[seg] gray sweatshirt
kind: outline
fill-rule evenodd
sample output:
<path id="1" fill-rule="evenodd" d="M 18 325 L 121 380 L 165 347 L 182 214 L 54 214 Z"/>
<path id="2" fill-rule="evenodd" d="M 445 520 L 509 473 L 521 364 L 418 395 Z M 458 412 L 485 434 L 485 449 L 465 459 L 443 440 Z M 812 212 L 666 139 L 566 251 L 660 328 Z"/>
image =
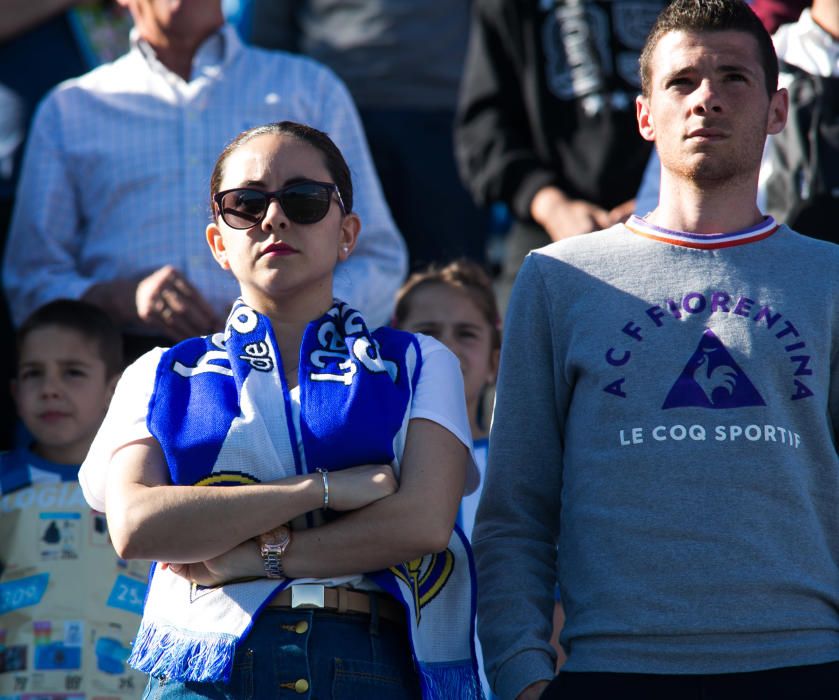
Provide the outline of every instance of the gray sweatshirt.
<path id="1" fill-rule="evenodd" d="M 490 683 L 502 698 L 513 697 L 532 681 L 553 678 L 553 656 L 549 642 L 555 576 L 559 581 L 567 621 L 560 640 L 570 656 L 564 670 L 678 674 L 740 672 L 838 660 L 839 654 L 839 464 L 835 440 L 839 409 L 839 247 L 799 235 L 771 221 L 744 232 L 705 237 L 663 231 L 633 217 L 628 224 L 550 245 L 531 254 L 520 271 L 508 314 L 490 445 L 488 473 L 474 536 L 479 585 L 478 628 Z"/>

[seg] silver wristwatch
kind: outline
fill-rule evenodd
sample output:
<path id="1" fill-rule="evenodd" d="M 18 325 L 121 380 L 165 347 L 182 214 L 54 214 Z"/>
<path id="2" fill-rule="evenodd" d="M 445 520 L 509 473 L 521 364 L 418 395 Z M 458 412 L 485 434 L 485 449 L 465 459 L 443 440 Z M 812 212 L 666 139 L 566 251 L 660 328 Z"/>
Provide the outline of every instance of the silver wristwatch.
<path id="1" fill-rule="evenodd" d="M 268 578 L 274 579 L 286 577 L 281 559 L 291 542 L 291 531 L 288 526 L 282 525 L 259 536 L 258 541 L 265 571 Z"/>

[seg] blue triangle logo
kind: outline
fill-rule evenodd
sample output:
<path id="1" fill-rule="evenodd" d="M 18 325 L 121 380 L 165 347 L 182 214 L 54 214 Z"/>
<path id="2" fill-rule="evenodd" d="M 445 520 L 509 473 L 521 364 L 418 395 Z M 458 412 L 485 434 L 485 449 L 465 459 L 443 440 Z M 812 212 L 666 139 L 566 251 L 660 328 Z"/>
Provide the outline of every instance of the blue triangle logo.
<path id="1" fill-rule="evenodd" d="M 668 394 L 662 409 L 681 407 L 698 407 L 716 409 L 725 409 L 767 405 L 761 395 L 716 335 L 709 329 L 704 332 L 696 349 Z"/>

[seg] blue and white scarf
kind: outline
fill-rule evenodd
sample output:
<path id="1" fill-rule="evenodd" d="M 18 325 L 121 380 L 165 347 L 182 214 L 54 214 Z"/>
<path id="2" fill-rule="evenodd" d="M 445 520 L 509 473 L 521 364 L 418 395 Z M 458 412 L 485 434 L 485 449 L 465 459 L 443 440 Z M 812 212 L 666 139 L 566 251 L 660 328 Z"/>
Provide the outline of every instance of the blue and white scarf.
<path id="1" fill-rule="evenodd" d="M 319 319 L 309 324 L 302 339 L 299 370 L 300 406 L 299 435 L 296 429 L 282 362 L 269 320 L 238 300 L 231 311 L 224 334 L 190 339 L 165 352 L 159 363 L 147 419 L 149 430 L 162 446 L 174 485 L 230 485 L 259 483 L 327 467 L 330 471 L 368 463 L 392 463 L 398 470 L 422 359 L 415 336 L 383 327 L 370 334 L 360 314 L 339 300 Z M 236 647 L 249 631 L 256 616 L 276 592 L 298 581 L 262 579 L 203 589 L 157 566 L 151 578 L 142 623 L 129 661 L 136 669 L 175 680 L 207 682 L 229 679 Z M 465 535 L 456 529 L 446 551 L 366 575 L 404 605 L 416 665 L 420 673 L 424 698 L 480 698 L 474 654 L 475 575 L 471 554 Z"/>

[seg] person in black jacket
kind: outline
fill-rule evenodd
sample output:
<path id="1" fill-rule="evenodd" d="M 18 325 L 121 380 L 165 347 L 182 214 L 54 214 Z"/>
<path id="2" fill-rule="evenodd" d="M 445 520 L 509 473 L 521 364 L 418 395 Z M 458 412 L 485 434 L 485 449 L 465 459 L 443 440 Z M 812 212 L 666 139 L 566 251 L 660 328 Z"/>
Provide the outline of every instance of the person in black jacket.
<path id="1" fill-rule="evenodd" d="M 456 150 L 461 176 L 479 203 L 505 202 L 516 220 L 507 242 L 499 295 L 504 302 L 525 252 L 548 242 L 604 228 L 626 218 L 633 210 L 633 199 L 651 147 L 637 133 L 634 100 L 639 91 L 638 56 L 652 23 L 665 3 L 659 0 L 588 2 L 581 0 L 528 0 L 520 2 L 478 0 L 474 3 L 471 33 L 455 131 Z"/>

